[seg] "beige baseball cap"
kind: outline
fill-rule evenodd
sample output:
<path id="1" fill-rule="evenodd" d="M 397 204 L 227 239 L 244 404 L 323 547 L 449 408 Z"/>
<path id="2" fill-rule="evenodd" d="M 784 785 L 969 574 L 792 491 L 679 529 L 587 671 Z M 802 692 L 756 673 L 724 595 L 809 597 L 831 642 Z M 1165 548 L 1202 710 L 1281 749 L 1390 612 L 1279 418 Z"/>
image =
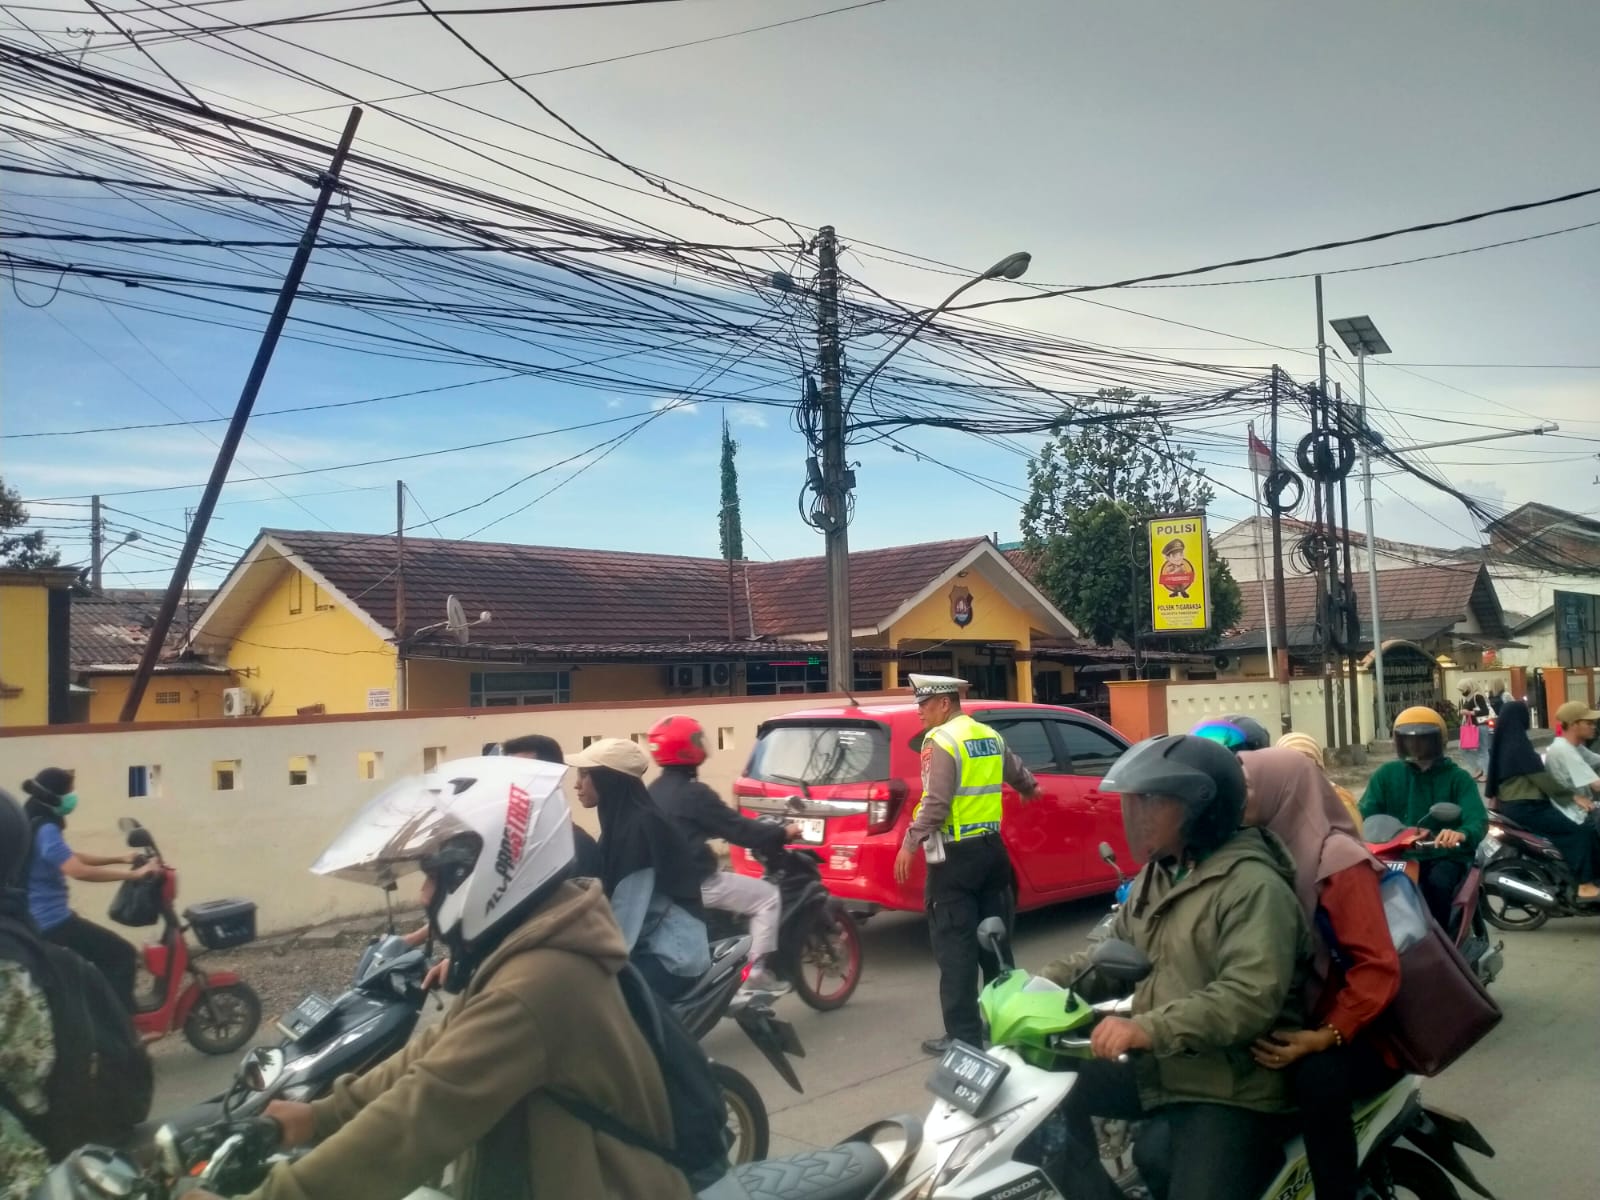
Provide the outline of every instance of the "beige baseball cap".
<path id="1" fill-rule="evenodd" d="M 644 749 L 631 740 L 619 738 L 600 738 L 579 752 L 567 756 L 567 764 L 573 767 L 583 769 L 604 767 L 642 778 L 649 769 L 650 761 Z"/>
<path id="2" fill-rule="evenodd" d="M 1556 720 L 1564 726 L 1580 721 L 1593 720 L 1600 720 L 1600 712 L 1583 701 L 1573 700 L 1562 704 L 1555 713 Z"/>

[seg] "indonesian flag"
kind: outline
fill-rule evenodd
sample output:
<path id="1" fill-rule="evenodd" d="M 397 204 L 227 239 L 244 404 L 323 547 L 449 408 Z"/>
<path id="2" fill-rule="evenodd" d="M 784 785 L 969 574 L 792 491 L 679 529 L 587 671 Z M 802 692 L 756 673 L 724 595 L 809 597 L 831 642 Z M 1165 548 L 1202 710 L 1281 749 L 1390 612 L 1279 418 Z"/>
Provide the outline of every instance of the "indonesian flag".
<path id="1" fill-rule="evenodd" d="M 1252 428 L 1248 435 L 1248 460 L 1251 471 L 1262 476 L 1270 475 L 1278 465 L 1269 447 L 1256 436 Z"/>

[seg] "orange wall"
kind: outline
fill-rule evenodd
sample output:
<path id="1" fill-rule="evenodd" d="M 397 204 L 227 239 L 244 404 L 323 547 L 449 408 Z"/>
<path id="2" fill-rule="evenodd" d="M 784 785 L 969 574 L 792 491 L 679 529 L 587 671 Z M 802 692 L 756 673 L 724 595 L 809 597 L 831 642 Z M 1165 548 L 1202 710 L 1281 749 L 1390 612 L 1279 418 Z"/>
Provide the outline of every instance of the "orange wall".
<path id="1" fill-rule="evenodd" d="M 159 674 L 152 678 L 136 717 L 137 722 L 157 722 L 214 719 L 222 717 L 222 692 L 235 684 L 232 677 L 212 674 L 192 675 Z M 93 690 L 89 700 L 88 721 L 92 724 L 117 724 L 132 678 L 125 675 L 89 676 L 85 683 Z M 179 698 L 176 703 L 160 703 L 161 697 L 176 692 Z"/>

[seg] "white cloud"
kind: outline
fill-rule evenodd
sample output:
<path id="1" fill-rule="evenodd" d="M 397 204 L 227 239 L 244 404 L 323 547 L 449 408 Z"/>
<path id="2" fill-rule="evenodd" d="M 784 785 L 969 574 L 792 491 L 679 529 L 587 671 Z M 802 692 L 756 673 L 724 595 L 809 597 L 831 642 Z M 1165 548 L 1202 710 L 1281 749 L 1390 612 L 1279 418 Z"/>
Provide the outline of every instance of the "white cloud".
<path id="1" fill-rule="evenodd" d="M 728 410 L 728 420 L 732 425 L 750 428 L 765 428 L 769 425 L 766 414 L 758 407 L 746 405 L 737 405 Z"/>
<path id="2" fill-rule="evenodd" d="M 652 403 L 651 407 L 653 411 L 662 411 L 670 408 L 673 413 L 681 415 L 694 415 L 700 407 L 698 403 L 689 401 L 679 395 L 670 397 L 664 397 Z"/>

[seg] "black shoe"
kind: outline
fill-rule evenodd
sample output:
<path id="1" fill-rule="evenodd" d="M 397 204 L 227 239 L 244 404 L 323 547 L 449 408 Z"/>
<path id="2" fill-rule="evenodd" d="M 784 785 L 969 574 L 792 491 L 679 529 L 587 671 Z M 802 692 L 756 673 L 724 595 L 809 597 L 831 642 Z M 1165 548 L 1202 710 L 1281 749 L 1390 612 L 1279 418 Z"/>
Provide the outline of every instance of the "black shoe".
<path id="1" fill-rule="evenodd" d="M 924 1040 L 920 1046 L 924 1054 L 936 1057 L 942 1057 L 951 1044 L 952 1040 L 948 1035 Z"/>

